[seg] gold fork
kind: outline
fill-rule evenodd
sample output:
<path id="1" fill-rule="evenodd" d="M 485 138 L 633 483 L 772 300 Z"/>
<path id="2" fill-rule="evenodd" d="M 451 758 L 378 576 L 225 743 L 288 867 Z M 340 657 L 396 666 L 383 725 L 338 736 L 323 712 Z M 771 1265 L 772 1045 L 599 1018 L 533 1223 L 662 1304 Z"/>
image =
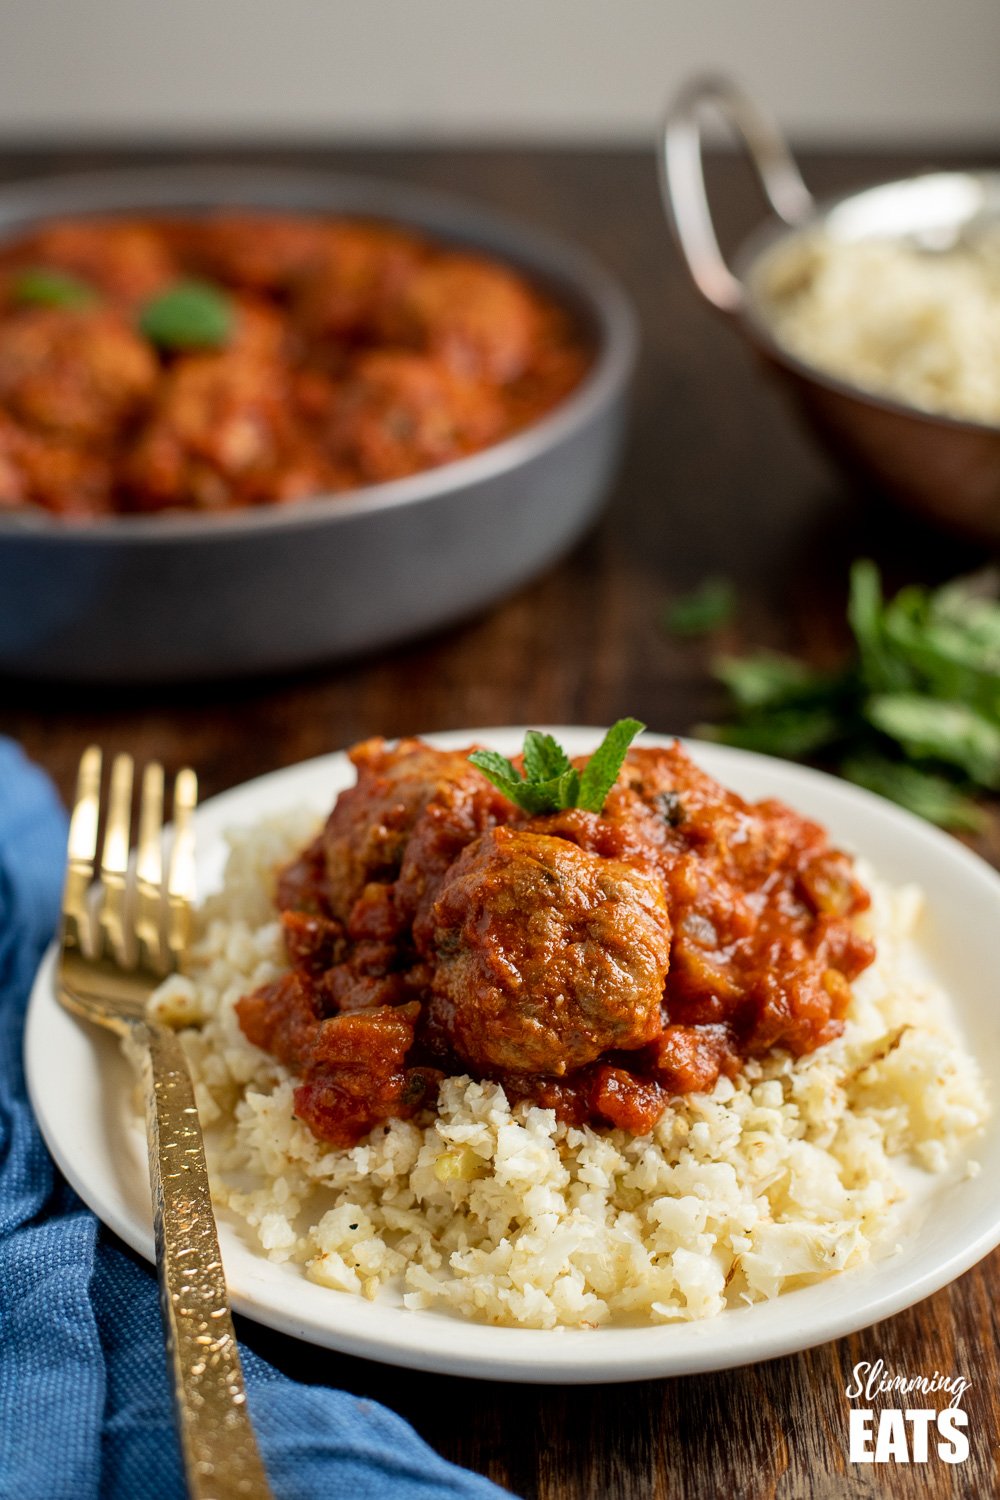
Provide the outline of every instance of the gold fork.
<path id="1" fill-rule="evenodd" d="M 134 879 L 129 866 L 133 763 L 128 755 L 117 755 L 112 767 L 98 885 L 93 887 L 101 814 L 101 750 L 92 746 L 82 757 L 70 827 L 58 975 L 58 997 L 69 1010 L 122 1035 L 133 1033 L 147 1045 L 146 1117 L 160 1293 L 181 1449 L 189 1494 L 196 1500 L 267 1500 L 271 1495 L 249 1418 L 237 1344 L 228 1301 L 209 1188 L 203 1142 L 189 1070 L 179 1038 L 171 1029 L 146 1020 L 146 1001 L 168 971 L 179 968 L 186 950 L 195 877 L 193 821 L 198 786 L 192 770 L 181 770 L 175 781 L 173 835 L 164 888 L 162 842 L 164 778 L 160 765 L 148 764 L 143 775 Z"/>

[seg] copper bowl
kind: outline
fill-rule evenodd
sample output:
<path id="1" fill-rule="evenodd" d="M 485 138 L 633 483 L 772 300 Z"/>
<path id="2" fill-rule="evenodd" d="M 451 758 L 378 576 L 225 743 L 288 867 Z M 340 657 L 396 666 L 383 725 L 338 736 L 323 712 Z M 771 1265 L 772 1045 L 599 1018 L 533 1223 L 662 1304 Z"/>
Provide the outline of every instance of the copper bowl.
<path id="1" fill-rule="evenodd" d="M 728 78 L 706 77 L 689 82 L 670 105 L 665 121 L 661 162 L 663 196 L 669 220 L 695 286 L 709 304 L 732 318 L 767 368 L 779 378 L 805 422 L 839 464 L 902 504 L 951 529 L 990 543 L 1000 540 L 1000 425 L 932 412 L 851 383 L 797 357 L 780 343 L 773 330 L 771 313 L 760 294 L 761 269 L 776 247 L 821 229 L 837 243 L 889 238 L 937 249 L 955 241 L 968 226 L 1000 223 L 1000 172 L 935 172 L 898 180 L 819 202 L 812 197 L 778 128 L 750 97 Z M 719 249 L 706 196 L 702 167 L 701 119 L 708 109 L 722 114 L 737 129 L 777 220 L 759 227 L 739 249 L 730 270 Z"/>

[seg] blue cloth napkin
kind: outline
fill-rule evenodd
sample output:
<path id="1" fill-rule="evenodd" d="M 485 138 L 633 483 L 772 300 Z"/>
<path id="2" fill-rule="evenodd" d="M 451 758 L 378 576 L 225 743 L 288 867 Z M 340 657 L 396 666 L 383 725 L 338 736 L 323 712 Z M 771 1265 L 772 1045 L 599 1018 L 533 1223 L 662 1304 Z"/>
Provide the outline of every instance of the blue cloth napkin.
<path id="1" fill-rule="evenodd" d="M 172 1419 L 155 1275 L 125 1250 L 62 1180 L 48 1155 L 27 1102 L 21 1057 L 23 1014 L 36 967 L 57 923 L 67 824 L 50 782 L 8 741 L 0 739 L 0 1497 L 16 1500 L 182 1500 L 184 1489 Z M 390 1500 L 499 1500 L 506 1491 L 439 1458 L 404 1421 L 379 1405 L 338 1391 L 294 1382 L 249 1350 L 242 1353 L 252 1415 L 277 1500 Z"/>

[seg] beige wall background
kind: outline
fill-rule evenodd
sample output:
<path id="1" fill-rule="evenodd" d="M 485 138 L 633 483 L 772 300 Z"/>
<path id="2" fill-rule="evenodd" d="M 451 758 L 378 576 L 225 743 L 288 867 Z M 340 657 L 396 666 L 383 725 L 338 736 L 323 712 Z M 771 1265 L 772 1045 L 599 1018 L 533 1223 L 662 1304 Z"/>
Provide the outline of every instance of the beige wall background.
<path id="1" fill-rule="evenodd" d="M 0 0 L 0 134 L 3 138 L 256 136 L 440 139 L 634 139 L 648 136 L 665 96 L 691 71 L 715 66 L 736 72 L 803 141 L 1000 141 L 1000 0 Z"/>

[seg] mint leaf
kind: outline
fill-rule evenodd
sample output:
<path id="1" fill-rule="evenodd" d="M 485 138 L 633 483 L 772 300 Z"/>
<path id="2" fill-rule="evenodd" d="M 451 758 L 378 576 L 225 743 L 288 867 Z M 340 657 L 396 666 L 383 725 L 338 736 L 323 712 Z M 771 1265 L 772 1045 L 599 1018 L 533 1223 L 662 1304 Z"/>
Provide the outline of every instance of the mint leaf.
<path id="1" fill-rule="evenodd" d="M 550 813 L 578 806 L 599 813 L 609 790 L 616 779 L 631 740 L 646 726 L 635 720 L 625 718 L 613 726 L 581 775 L 552 736 L 536 731 L 526 732 L 523 753 L 525 776 L 521 775 L 511 761 L 494 751 L 478 750 L 471 752 L 468 758 L 504 796 L 531 815 Z"/>
<path id="2" fill-rule="evenodd" d="M 584 809 L 597 813 L 601 812 L 608 793 L 616 780 L 631 742 L 646 726 L 638 720 L 627 718 L 617 721 L 607 733 L 601 744 L 591 757 L 582 773 L 576 805 Z"/>
<path id="3" fill-rule="evenodd" d="M 574 805 L 579 785 L 579 774 L 570 764 L 563 753 L 566 768 L 560 775 L 535 781 L 523 778 L 510 761 L 498 753 L 487 750 L 476 750 L 469 755 L 469 759 L 503 795 L 530 814 L 539 814 L 558 811 Z"/>
<path id="4" fill-rule="evenodd" d="M 571 767 L 570 762 L 564 751 L 552 736 L 530 729 L 525 736 L 523 750 L 525 774 L 527 780 L 540 782 L 563 776 Z"/>
<path id="5" fill-rule="evenodd" d="M 944 701 L 915 694 L 885 694 L 872 697 L 865 705 L 865 716 L 876 729 L 898 742 L 910 757 L 937 759 L 958 768 L 983 787 L 1000 790 L 1000 727 L 966 704 Z"/>
<path id="6" fill-rule="evenodd" d="M 474 750 L 468 757 L 469 761 L 480 770 L 493 785 L 511 800 L 520 805 L 520 794 L 525 784 L 522 776 L 508 759 L 496 752 L 488 750 Z"/>
<path id="7" fill-rule="evenodd" d="M 942 826 L 977 831 L 985 821 L 970 793 L 1000 790 L 1000 569 L 988 568 L 934 590 L 921 585 L 905 586 L 886 602 L 877 566 L 862 558 L 851 569 L 848 616 L 857 646 L 857 656 L 838 674 L 822 674 L 795 659 L 764 652 L 745 658 L 722 657 L 713 668 L 733 701 L 733 718 L 725 724 L 701 726 L 698 732 L 723 743 L 794 759 L 821 756 L 828 765 Z"/>
<path id="8" fill-rule="evenodd" d="M 1000 652 L 979 638 L 962 623 L 937 618 L 933 613 L 923 619 L 896 609 L 894 601 L 886 615 L 886 638 L 912 668 L 916 685 L 924 692 L 942 699 L 967 703 L 983 712 L 992 720 L 1000 722 Z"/>
<path id="9" fill-rule="evenodd" d="M 25 268 L 14 275 L 9 285 L 9 291 L 12 301 L 18 305 L 29 305 L 60 308 L 83 308 L 95 305 L 99 299 L 95 289 L 82 280 L 69 273 L 43 267 Z"/>
<path id="10" fill-rule="evenodd" d="M 1000 569 L 996 566 L 988 566 L 971 575 L 965 575 L 938 589 L 931 597 L 929 603 L 931 619 L 934 623 L 950 622 L 959 626 L 980 648 L 992 651 L 994 667 L 1000 665 Z"/>
<path id="11" fill-rule="evenodd" d="M 819 701 L 840 697 L 846 687 L 844 673 L 833 675 L 817 671 L 797 659 L 774 652 L 764 651 L 745 657 L 722 656 L 713 663 L 713 673 L 728 689 L 737 704 L 744 709 L 768 708 L 795 703 Z"/>
<path id="12" fill-rule="evenodd" d="M 701 737 L 732 746 L 782 758 L 795 759 L 812 755 L 844 738 L 843 720 L 837 711 L 820 704 L 780 708 L 747 714 L 734 722 L 718 725 L 706 724 L 696 726 L 695 733 Z"/>
<path id="13" fill-rule="evenodd" d="M 734 587 L 728 579 L 713 577 L 707 579 L 696 589 L 674 601 L 668 608 L 664 617 L 664 625 L 672 634 L 683 637 L 693 637 L 710 633 L 728 622 L 735 612 L 736 598 Z"/>
<path id="14" fill-rule="evenodd" d="M 957 789 L 944 777 L 902 762 L 896 762 L 875 752 L 852 755 L 843 761 L 840 769 L 845 778 L 891 800 L 933 823 L 943 827 L 970 832 L 982 831 L 986 821 L 983 811 L 974 801 Z"/>
<path id="15" fill-rule="evenodd" d="M 557 811 L 576 806 L 580 785 L 580 774 L 570 766 L 566 771 L 556 777 L 531 785 L 531 794 L 538 804 L 533 810 L 540 812 Z"/>
<path id="16" fill-rule="evenodd" d="M 912 675 L 905 663 L 887 645 L 885 638 L 881 581 L 877 566 L 869 559 L 859 559 L 851 567 L 848 612 L 848 620 L 857 642 L 863 678 L 872 692 L 904 690 L 912 686 Z"/>
<path id="17" fill-rule="evenodd" d="M 144 305 L 139 317 L 139 330 L 157 347 L 170 351 L 179 351 L 222 347 L 229 342 L 235 325 L 235 315 L 232 301 L 222 290 L 209 283 L 192 280 L 179 282 Z"/>

